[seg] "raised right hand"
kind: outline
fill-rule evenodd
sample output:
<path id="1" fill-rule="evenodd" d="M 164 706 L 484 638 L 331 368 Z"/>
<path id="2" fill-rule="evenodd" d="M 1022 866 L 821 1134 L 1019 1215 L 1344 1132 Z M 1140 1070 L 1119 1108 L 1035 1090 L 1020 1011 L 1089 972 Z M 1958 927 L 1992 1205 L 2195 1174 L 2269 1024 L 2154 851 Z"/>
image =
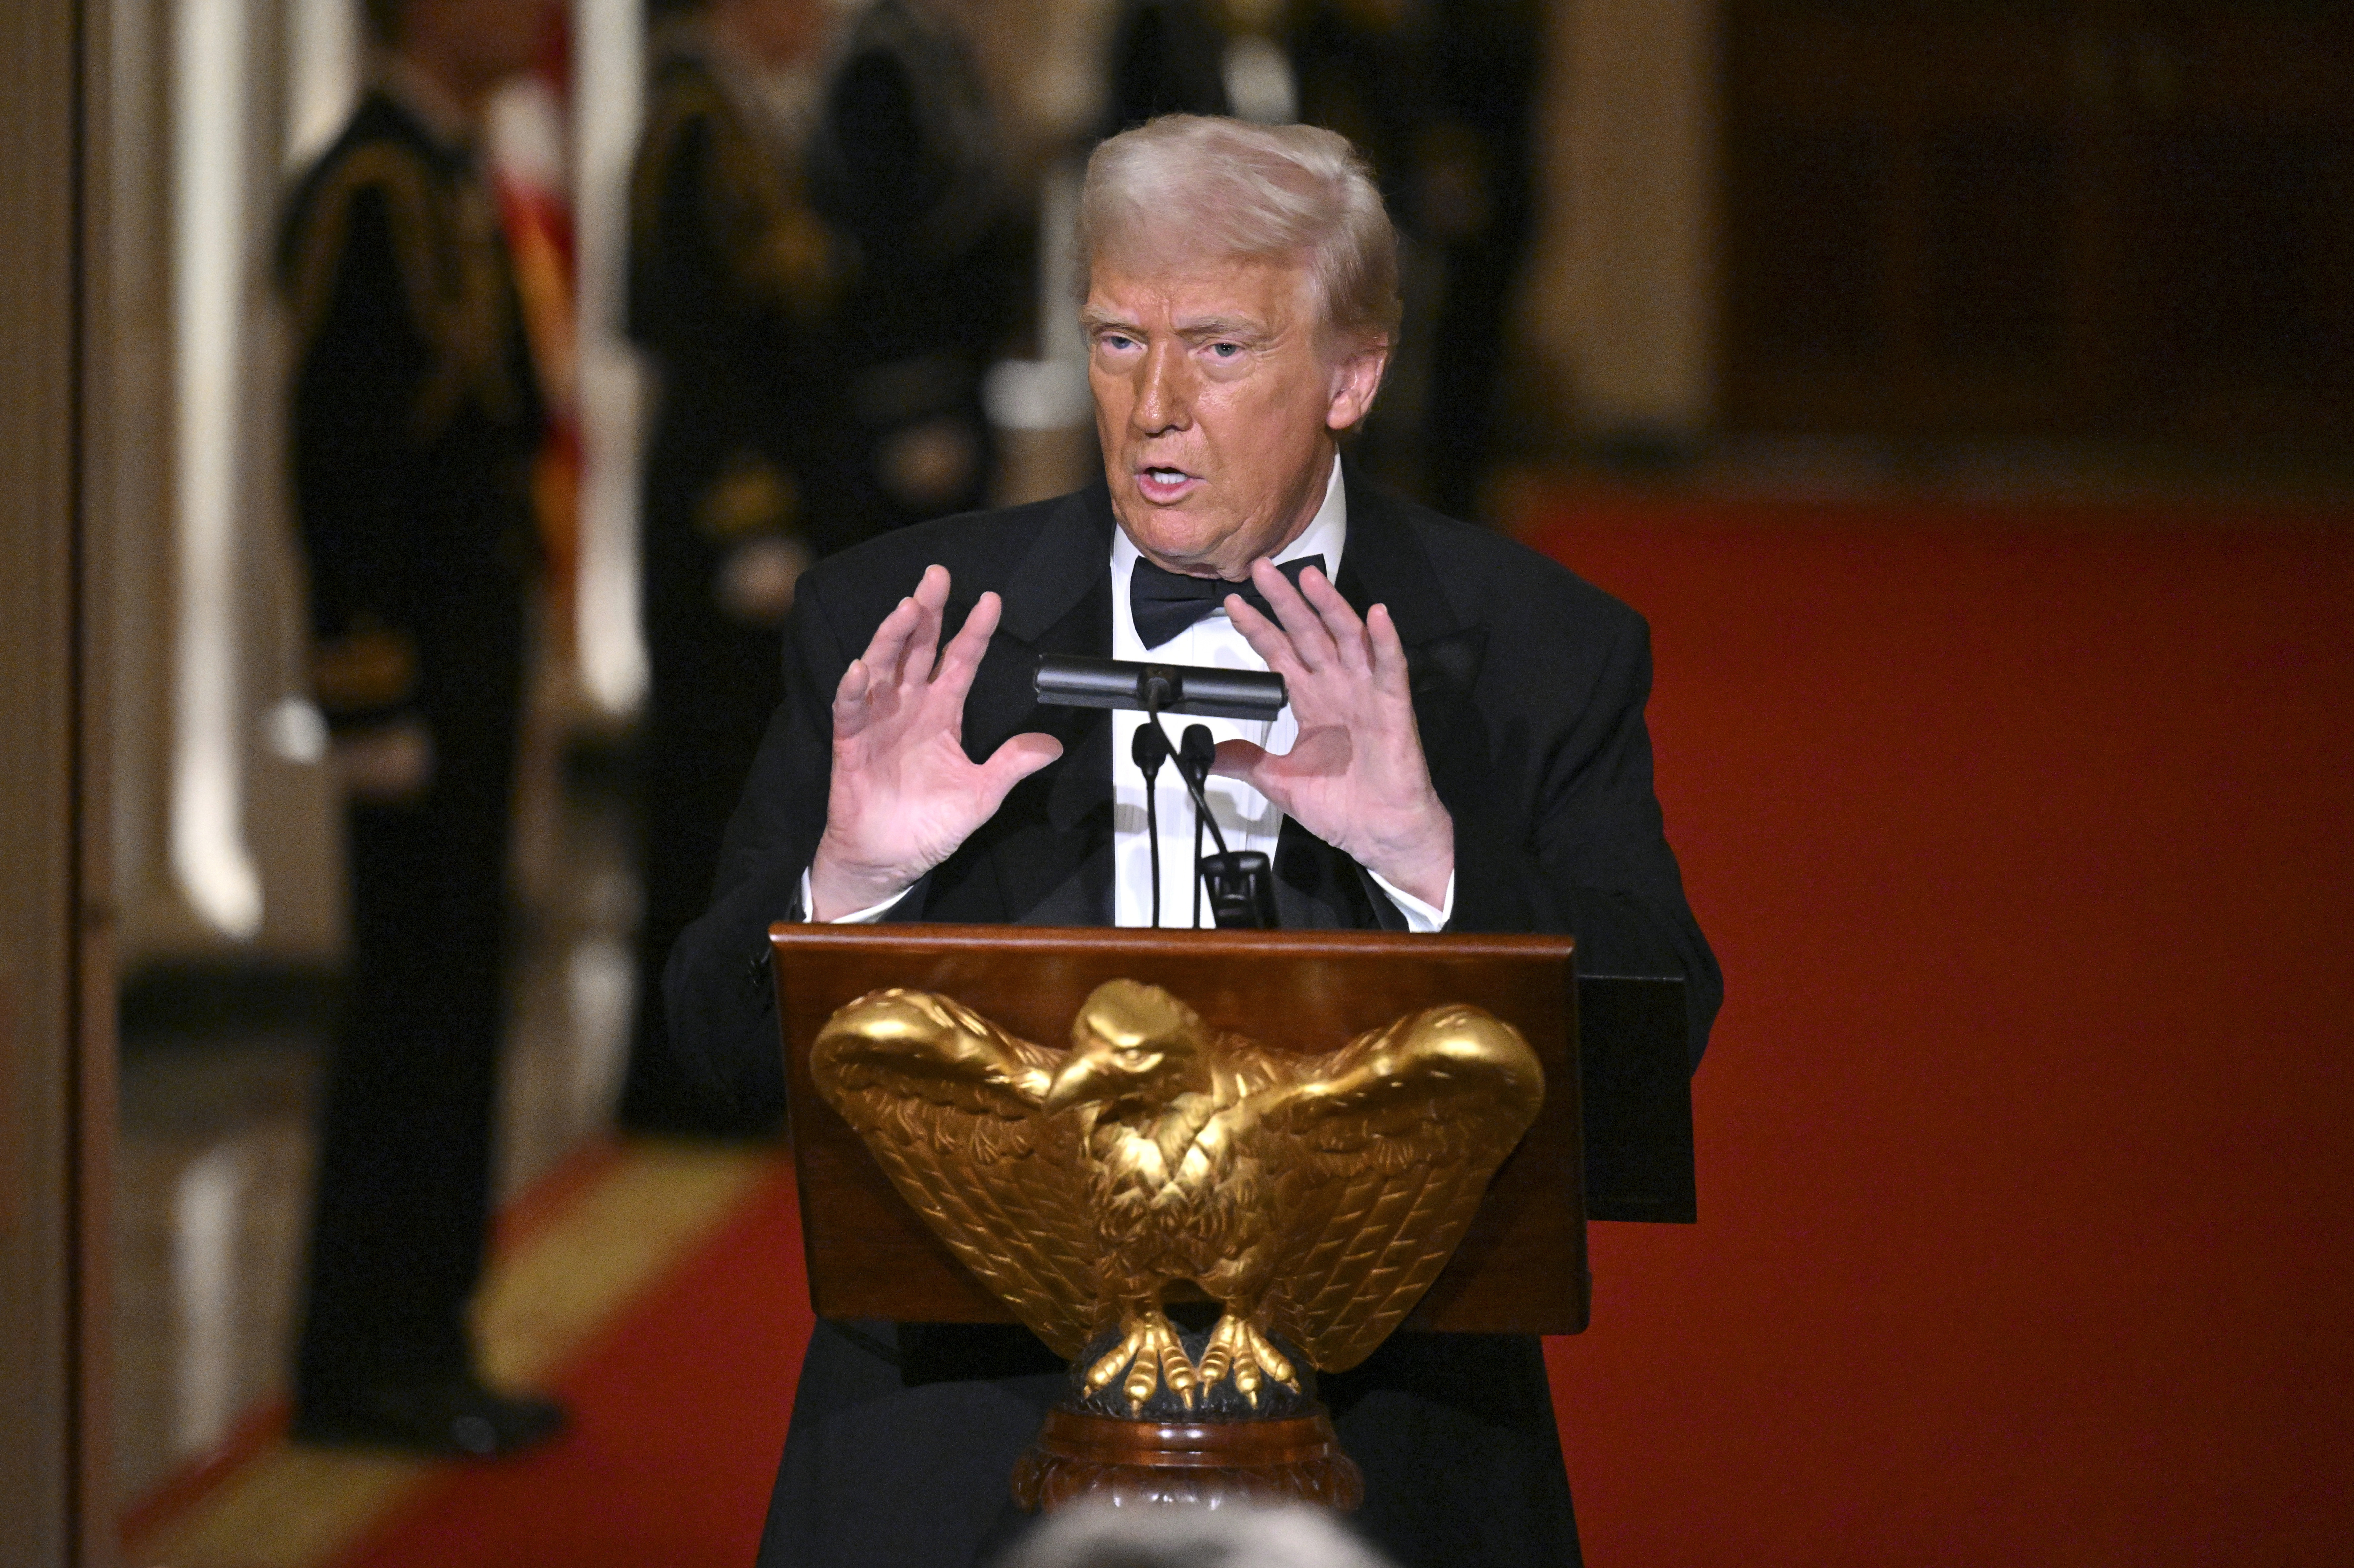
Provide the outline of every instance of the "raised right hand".
<path id="1" fill-rule="evenodd" d="M 1002 609 L 998 595 L 985 592 L 943 654 L 939 650 L 950 574 L 936 564 L 878 627 L 865 652 L 845 671 L 832 703 L 832 772 L 826 824 L 811 867 L 811 920 L 832 920 L 894 897 L 938 864 L 994 814 L 1013 785 L 1061 756 L 1061 742 L 1041 732 L 1015 735 L 980 765 L 968 758 L 960 738 L 965 700 Z"/>

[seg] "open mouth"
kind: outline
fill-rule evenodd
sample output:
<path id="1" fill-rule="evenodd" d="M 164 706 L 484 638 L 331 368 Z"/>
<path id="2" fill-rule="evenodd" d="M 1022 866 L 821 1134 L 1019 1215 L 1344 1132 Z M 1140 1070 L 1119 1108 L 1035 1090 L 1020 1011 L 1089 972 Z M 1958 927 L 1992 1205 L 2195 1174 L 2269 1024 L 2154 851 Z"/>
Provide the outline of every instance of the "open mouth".
<path id="1" fill-rule="evenodd" d="M 1200 482 L 1195 477 L 1180 469 L 1163 465 L 1145 468 L 1138 471 L 1138 486 L 1146 499 L 1159 503 L 1173 502 Z"/>

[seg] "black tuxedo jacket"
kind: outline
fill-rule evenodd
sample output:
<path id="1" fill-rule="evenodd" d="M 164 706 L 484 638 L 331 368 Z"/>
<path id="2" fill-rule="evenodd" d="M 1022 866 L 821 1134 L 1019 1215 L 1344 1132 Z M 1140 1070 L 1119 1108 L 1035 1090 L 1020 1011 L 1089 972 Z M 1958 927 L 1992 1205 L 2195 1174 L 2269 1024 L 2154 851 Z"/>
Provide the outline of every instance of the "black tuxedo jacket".
<path id="1" fill-rule="evenodd" d="M 951 572 L 951 629 L 985 590 L 1002 595 L 1004 614 L 967 701 L 964 745 L 980 760 L 1017 732 L 1044 731 L 1063 741 L 1063 758 L 1017 786 L 994 817 L 890 912 L 894 920 L 1100 925 L 1112 922 L 1111 726 L 1108 711 L 1038 705 L 1031 683 L 1038 653 L 1108 655 L 1112 633 L 1108 558 L 1115 523 L 1107 488 L 1100 483 L 1060 499 L 904 528 L 822 562 L 801 578 L 785 648 L 785 690 L 725 840 L 712 908 L 680 939 L 666 973 L 673 1040 L 688 1065 L 756 1113 L 780 1105 L 783 1089 L 765 933 L 771 921 L 797 916 L 799 885 L 825 822 L 832 693 L 881 620 L 936 561 Z M 1535 551 L 1381 491 L 1352 467 L 1345 471 L 1349 535 L 1335 586 L 1360 610 L 1387 605 L 1408 652 L 1416 719 L 1436 789 L 1455 821 L 1458 881 L 1450 931 L 1574 933 L 1581 972 L 1682 976 L 1688 982 L 1691 1054 L 1696 1065 L 1723 992 L 1718 969 L 1687 905 L 1655 796 L 1644 708 L 1651 675 L 1647 626 L 1634 611 Z M 1274 858 L 1279 918 L 1285 927 L 1404 927 L 1404 918 L 1354 862 L 1287 820 Z"/>
<path id="2" fill-rule="evenodd" d="M 769 922 L 798 916 L 799 884 L 824 824 L 832 692 L 879 622 L 935 561 L 952 573 L 951 624 L 987 589 L 1002 594 L 1006 610 L 966 705 L 964 744 L 977 759 L 1025 729 L 1057 736 L 1065 755 L 1014 789 L 996 816 L 903 899 L 893 919 L 1100 924 L 1112 919 L 1110 721 L 1108 712 L 1038 706 L 1031 681 L 1037 653 L 1108 653 L 1110 499 L 1101 484 L 1054 502 L 946 520 L 886 535 L 820 564 L 801 580 L 786 647 L 785 690 L 723 848 L 715 904 L 674 949 L 666 977 L 673 1046 L 757 1112 L 779 1105 L 783 1091 L 765 936 Z M 1360 609 L 1385 602 L 1409 652 L 1417 722 L 1437 789 L 1454 819 L 1458 853 L 1453 930 L 1575 932 L 1582 971 L 1685 976 L 1695 1060 L 1722 992 L 1716 967 L 1686 905 L 1654 796 L 1643 709 L 1649 676 L 1647 628 L 1628 608 L 1524 547 L 1389 496 L 1348 472 L 1349 535 L 1336 586 Z M 1003 1479 L 1064 1382 L 1023 1330 L 980 1326 L 821 1325 L 808 1350 L 760 1556 L 761 1568 L 870 1568 L 917 1561 L 960 1565 L 989 1561 L 1022 1527 Z M 1555 1568 L 1578 1562 L 1575 1524 L 1539 1344 L 1522 1337 L 1399 1333 L 1352 1372 L 1321 1380 L 1321 1393 L 1368 1484 L 1357 1527 L 1405 1568 Z M 1287 821 L 1274 860 L 1279 916 L 1286 926 L 1403 926 L 1403 918 L 1354 863 Z"/>

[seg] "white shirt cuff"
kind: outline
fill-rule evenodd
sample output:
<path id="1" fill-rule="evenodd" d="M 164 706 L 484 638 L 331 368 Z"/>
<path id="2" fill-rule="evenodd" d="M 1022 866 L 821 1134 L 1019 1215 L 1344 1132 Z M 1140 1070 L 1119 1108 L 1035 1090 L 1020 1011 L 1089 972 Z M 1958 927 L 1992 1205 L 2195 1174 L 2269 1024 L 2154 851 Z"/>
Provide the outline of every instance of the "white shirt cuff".
<path id="1" fill-rule="evenodd" d="M 1455 874 L 1450 871 L 1443 905 L 1436 907 L 1397 887 L 1369 869 L 1368 873 L 1384 894 L 1388 896 L 1406 918 L 1409 931 L 1416 933 L 1434 933 L 1443 930 L 1451 916 L 1456 887 Z"/>
<path id="2" fill-rule="evenodd" d="M 835 924 L 870 924 L 879 922 L 884 915 L 907 895 L 907 889 L 902 889 L 888 897 L 865 908 L 823 923 Z M 813 906 L 811 873 L 805 868 L 800 885 L 800 899 L 804 922 L 808 924 Z M 1452 890 L 1450 883 L 1449 898 L 1451 906 Z"/>

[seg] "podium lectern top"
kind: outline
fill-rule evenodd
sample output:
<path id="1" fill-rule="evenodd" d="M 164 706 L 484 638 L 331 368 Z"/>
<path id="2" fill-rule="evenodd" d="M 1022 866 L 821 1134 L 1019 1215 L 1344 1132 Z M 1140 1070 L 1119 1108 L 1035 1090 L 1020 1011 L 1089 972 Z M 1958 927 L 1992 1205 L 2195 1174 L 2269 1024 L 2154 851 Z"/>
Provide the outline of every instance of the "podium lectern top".
<path id="1" fill-rule="evenodd" d="M 1156 930 L 944 925 L 841 927 L 792 924 L 770 931 L 811 1295 L 819 1316 L 925 1322 L 1012 1322 L 1010 1312 L 970 1275 L 896 1192 L 854 1130 L 819 1097 L 809 1072 L 809 1046 L 833 1012 L 872 991 L 896 985 L 947 994 L 1016 1035 L 1058 1048 L 1086 996 L 1105 980 L 1125 977 L 1163 988 L 1190 1004 L 1207 1023 L 1243 1034 L 1270 1050 L 1322 1054 L 1362 1033 L 1439 1002 L 1471 1002 L 1516 1026 L 1536 1052 L 1546 1074 L 1546 1101 L 1520 1147 L 1502 1166 L 1454 1257 L 1405 1324 L 1420 1330 L 1562 1334 L 1582 1331 L 1588 1310 L 1573 941 L 1561 936 L 1421 936 L 1371 932 Z"/>

